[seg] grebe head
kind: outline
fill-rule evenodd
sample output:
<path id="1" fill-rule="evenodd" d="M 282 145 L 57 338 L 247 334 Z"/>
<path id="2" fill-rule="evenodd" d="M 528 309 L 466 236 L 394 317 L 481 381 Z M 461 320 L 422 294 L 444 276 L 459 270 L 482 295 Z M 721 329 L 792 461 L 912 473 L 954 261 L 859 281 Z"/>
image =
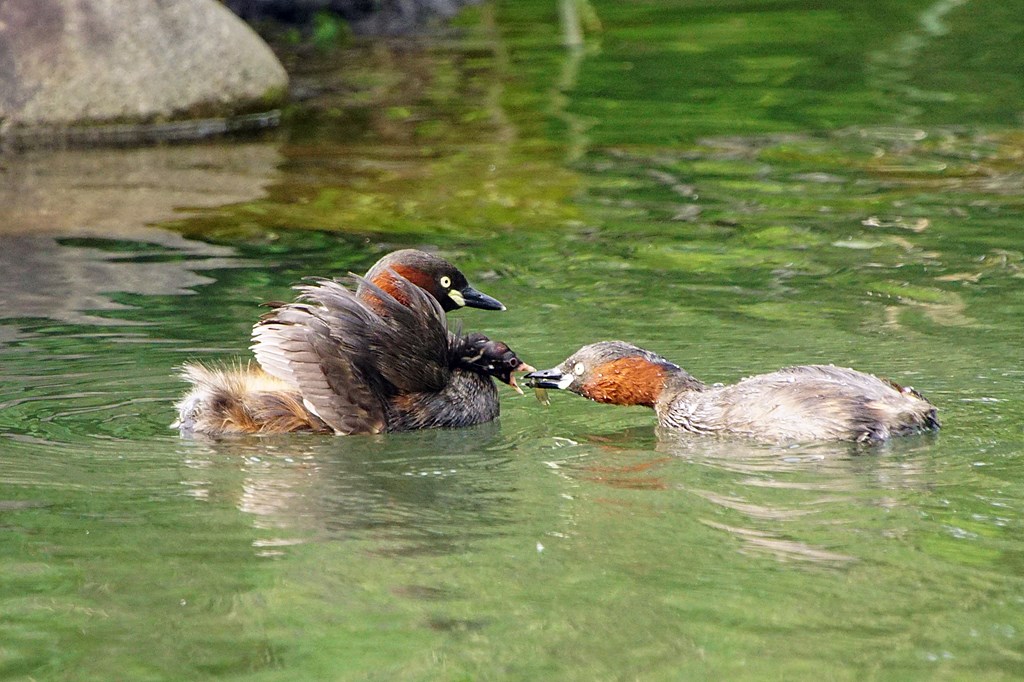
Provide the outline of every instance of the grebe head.
<path id="1" fill-rule="evenodd" d="M 598 402 L 622 405 L 639 405 L 654 406 L 664 386 L 666 376 L 682 371 L 679 367 L 654 353 L 622 341 L 606 341 L 584 346 L 558 366 L 550 369 L 531 372 L 524 377 L 526 384 L 534 388 L 567 390 Z"/>
<path id="2" fill-rule="evenodd" d="M 460 367 L 493 377 L 507 384 L 521 395 L 522 391 L 513 376 L 513 372 L 532 372 L 536 369 L 522 361 L 504 342 L 491 340 L 483 334 L 475 333 L 466 337 L 458 355 L 457 363 Z"/>
<path id="3" fill-rule="evenodd" d="M 470 307 L 488 310 L 506 310 L 505 306 L 497 300 L 470 286 L 464 274 L 450 262 L 438 256 L 414 249 L 403 249 L 389 254 L 378 261 L 366 274 L 366 279 L 393 295 L 397 294 L 391 282 L 394 273 L 403 277 L 431 294 L 447 313 L 462 307 Z"/>

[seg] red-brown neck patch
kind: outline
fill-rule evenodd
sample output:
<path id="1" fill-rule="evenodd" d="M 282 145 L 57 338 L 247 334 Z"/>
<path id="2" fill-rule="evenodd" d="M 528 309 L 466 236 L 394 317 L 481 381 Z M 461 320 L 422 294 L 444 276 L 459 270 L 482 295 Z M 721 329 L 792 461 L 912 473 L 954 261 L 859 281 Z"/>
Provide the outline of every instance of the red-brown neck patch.
<path id="1" fill-rule="evenodd" d="M 414 267 L 402 265 L 394 265 L 377 275 L 370 281 L 392 296 L 403 305 L 408 305 L 409 302 L 393 274 L 397 274 L 428 292 L 432 292 L 433 286 L 433 280 L 428 274 Z"/>
<path id="2" fill-rule="evenodd" d="M 590 379 L 582 386 L 582 395 L 598 402 L 620 405 L 641 405 L 650 407 L 654 406 L 664 386 L 665 368 L 644 358 L 631 357 L 612 361 L 598 367 L 592 371 Z"/>

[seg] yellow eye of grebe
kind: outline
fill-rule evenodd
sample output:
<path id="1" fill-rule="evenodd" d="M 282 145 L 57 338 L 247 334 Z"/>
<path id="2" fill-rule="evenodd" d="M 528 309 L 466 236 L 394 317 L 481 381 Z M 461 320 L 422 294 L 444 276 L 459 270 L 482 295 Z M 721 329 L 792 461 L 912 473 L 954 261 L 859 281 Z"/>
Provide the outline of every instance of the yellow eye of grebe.
<path id="1" fill-rule="evenodd" d="M 442 276 L 439 281 L 441 286 L 444 288 L 450 288 L 451 284 L 451 279 L 447 276 Z"/>

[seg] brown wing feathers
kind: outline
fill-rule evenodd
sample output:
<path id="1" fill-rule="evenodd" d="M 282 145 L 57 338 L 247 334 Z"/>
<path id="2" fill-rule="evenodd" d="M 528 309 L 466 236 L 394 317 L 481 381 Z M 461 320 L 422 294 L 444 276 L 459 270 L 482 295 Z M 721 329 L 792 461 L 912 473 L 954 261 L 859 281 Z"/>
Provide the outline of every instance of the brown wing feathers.
<path id="1" fill-rule="evenodd" d="M 300 391 L 307 406 L 338 433 L 346 434 L 382 431 L 386 424 L 383 397 L 375 389 L 368 354 L 359 350 L 360 327 L 366 322 L 348 304 L 351 294 L 335 282 L 324 279 L 317 284 L 297 287 L 303 293 L 298 302 L 284 305 L 265 315 L 254 328 L 252 349 L 258 361 L 265 371 L 293 385 Z"/>
<path id="2" fill-rule="evenodd" d="M 449 380 L 449 337 L 442 308 L 430 295 L 398 275 L 396 280 L 406 304 L 362 278 L 352 274 L 353 282 L 371 291 L 380 314 L 336 280 L 316 279 L 295 288 L 301 293 L 296 302 L 285 304 L 264 315 L 254 328 L 252 350 L 264 371 L 299 389 L 308 408 L 340 434 L 379 432 L 387 427 L 387 400 L 398 392 L 438 390 Z"/>
<path id="3" fill-rule="evenodd" d="M 376 370 L 392 385 L 402 392 L 439 391 L 449 382 L 451 369 L 451 346 L 444 311 L 433 297 L 404 278 L 399 277 L 393 282 L 405 304 L 365 279 L 352 274 L 353 279 L 372 293 L 386 314 L 367 330 L 367 340 Z"/>

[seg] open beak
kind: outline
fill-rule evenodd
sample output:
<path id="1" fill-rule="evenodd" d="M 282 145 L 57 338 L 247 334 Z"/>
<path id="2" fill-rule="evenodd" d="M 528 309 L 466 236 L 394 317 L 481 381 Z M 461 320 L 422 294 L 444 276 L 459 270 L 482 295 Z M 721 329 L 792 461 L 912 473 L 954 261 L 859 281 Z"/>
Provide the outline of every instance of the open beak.
<path id="1" fill-rule="evenodd" d="M 532 372 L 537 371 L 532 366 L 521 362 L 519 366 L 504 375 L 499 376 L 498 378 L 508 385 L 520 395 L 524 395 L 524 392 L 518 384 L 512 372 Z"/>
<path id="2" fill-rule="evenodd" d="M 563 390 L 568 388 L 572 383 L 574 379 L 574 375 L 570 374 L 564 374 L 559 367 L 549 369 L 533 371 L 524 376 L 524 381 L 526 385 L 533 388 Z"/>
<path id="3" fill-rule="evenodd" d="M 487 310 L 503 311 L 507 308 L 498 300 L 479 291 L 470 286 L 467 286 L 460 290 L 450 290 L 449 295 L 460 307 L 463 306 Z"/>

